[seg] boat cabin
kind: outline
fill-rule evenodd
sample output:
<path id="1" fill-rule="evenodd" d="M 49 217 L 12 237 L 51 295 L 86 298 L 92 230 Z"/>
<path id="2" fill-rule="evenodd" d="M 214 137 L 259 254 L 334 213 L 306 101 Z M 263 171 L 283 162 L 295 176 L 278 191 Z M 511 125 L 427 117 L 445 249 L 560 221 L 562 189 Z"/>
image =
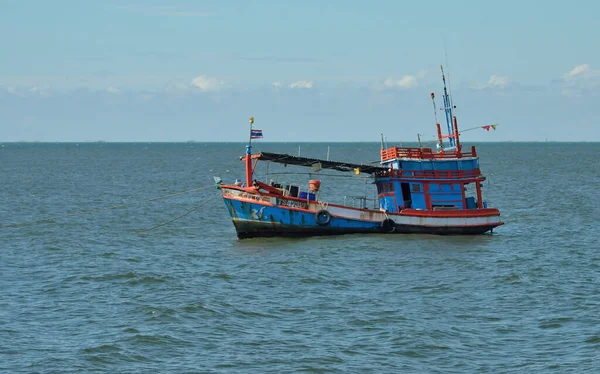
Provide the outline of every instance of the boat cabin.
<path id="1" fill-rule="evenodd" d="M 454 210 L 477 209 L 486 208 L 486 203 L 482 200 L 481 187 L 485 178 L 481 173 L 479 167 L 479 160 L 474 146 L 467 152 L 446 152 L 442 151 L 436 152 L 429 148 L 400 148 L 396 146 L 391 148 L 381 150 L 381 165 L 389 168 L 384 172 L 377 172 L 375 182 L 377 189 L 380 209 L 395 213 L 406 209 L 429 210 Z"/>

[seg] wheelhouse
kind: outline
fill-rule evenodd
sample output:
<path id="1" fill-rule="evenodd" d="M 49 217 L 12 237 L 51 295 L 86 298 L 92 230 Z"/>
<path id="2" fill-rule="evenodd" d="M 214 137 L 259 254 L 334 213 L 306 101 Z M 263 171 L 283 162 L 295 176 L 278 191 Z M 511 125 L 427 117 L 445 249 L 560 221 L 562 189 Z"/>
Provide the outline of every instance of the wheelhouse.
<path id="1" fill-rule="evenodd" d="M 482 183 L 486 178 L 480 173 L 479 162 L 475 147 L 471 146 L 468 152 L 460 151 L 449 153 L 443 151 L 435 152 L 429 148 L 400 148 L 396 146 L 391 148 L 381 150 L 381 164 L 388 170 L 376 173 L 376 181 L 380 209 L 389 212 L 399 212 L 405 209 L 430 210 L 462 210 L 487 208 L 487 204 L 482 199 Z"/>

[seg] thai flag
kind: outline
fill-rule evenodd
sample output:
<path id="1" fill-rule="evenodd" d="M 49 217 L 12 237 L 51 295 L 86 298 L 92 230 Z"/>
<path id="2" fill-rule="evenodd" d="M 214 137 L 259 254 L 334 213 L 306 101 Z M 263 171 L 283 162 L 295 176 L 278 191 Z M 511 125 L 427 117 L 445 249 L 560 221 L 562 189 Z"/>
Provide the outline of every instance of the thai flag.
<path id="1" fill-rule="evenodd" d="M 252 129 L 251 132 L 251 139 L 254 139 L 263 138 L 263 135 L 262 130 L 254 129 Z"/>

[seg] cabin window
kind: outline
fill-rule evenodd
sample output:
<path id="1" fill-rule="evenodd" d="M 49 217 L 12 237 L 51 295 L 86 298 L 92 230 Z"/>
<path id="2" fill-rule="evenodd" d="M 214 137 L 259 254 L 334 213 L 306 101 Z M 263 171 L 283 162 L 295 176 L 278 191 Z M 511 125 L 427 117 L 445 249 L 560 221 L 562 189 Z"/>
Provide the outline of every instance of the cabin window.
<path id="1" fill-rule="evenodd" d="M 394 186 L 393 182 L 382 182 L 378 184 L 377 183 L 377 188 L 378 194 L 386 193 L 395 191 L 394 190 Z"/>

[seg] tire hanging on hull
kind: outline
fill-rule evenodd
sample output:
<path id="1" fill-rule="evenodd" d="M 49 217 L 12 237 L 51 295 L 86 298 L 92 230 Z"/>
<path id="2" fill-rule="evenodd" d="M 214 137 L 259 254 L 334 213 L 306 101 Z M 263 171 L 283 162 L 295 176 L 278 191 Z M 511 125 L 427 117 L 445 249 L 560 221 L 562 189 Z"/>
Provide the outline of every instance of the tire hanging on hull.
<path id="1" fill-rule="evenodd" d="M 389 218 L 388 218 L 381 222 L 380 228 L 381 226 L 381 231 L 385 233 L 391 233 L 395 231 L 396 229 L 396 225 L 395 221 Z"/>
<path id="2" fill-rule="evenodd" d="M 331 220 L 331 214 L 326 210 L 318 210 L 315 215 L 315 219 L 318 225 L 323 226 L 325 226 L 329 224 Z"/>

